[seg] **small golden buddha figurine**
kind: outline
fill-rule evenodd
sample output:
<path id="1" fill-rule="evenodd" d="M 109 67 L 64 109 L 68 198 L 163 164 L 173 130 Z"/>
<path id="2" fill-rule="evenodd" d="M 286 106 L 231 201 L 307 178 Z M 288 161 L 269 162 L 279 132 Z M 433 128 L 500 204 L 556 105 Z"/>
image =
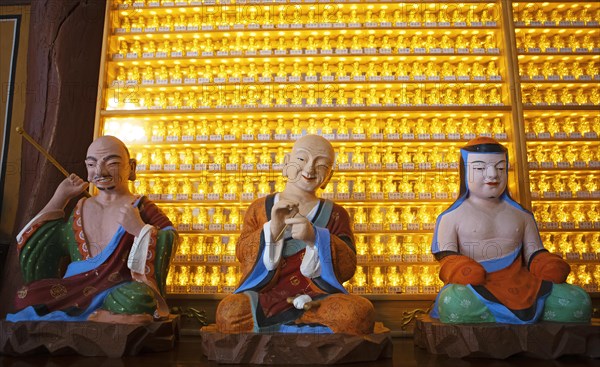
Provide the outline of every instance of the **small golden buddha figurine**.
<path id="1" fill-rule="evenodd" d="M 378 150 L 377 146 L 373 146 L 367 157 L 367 162 L 370 164 L 380 164 L 381 162 L 381 156 Z"/>
<path id="2" fill-rule="evenodd" d="M 563 155 L 561 150 L 559 149 L 552 149 L 550 153 L 550 157 L 551 161 L 555 163 L 558 162 L 562 162 L 563 160 Z"/>
<path id="3" fill-rule="evenodd" d="M 328 118 L 324 118 L 323 121 L 323 125 L 321 129 L 321 133 L 324 134 L 331 134 L 333 133 L 333 129 L 330 124 L 330 119 Z"/>
<path id="4" fill-rule="evenodd" d="M 287 98 L 285 94 L 285 89 L 281 88 L 278 91 L 275 103 L 278 105 L 287 105 Z"/>
<path id="5" fill-rule="evenodd" d="M 555 92 L 551 89 L 546 89 L 544 93 L 544 102 L 548 104 L 556 104 L 558 101 L 558 99 Z"/>
<path id="6" fill-rule="evenodd" d="M 354 122 L 354 126 L 352 130 L 353 134 L 363 134 L 365 133 L 365 129 L 363 125 L 362 120 L 361 118 L 355 118 Z"/>
<path id="7" fill-rule="evenodd" d="M 361 146 L 357 146 L 354 151 L 352 155 L 352 162 L 355 164 L 363 164 L 365 163 L 364 156 Z"/>
<path id="8" fill-rule="evenodd" d="M 548 119 L 548 123 L 546 129 L 549 133 L 553 135 L 560 131 L 560 127 L 559 127 L 555 117 L 552 117 Z"/>
<path id="9" fill-rule="evenodd" d="M 415 89 L 413 93 L 412 104 L 415 105 L 423 105 L 424 103 L 423 93 L 422 89 Z"/>
<path id="10" fill-rule="evenodd" d="M 428 161 L 433 164 L 435 164 L 440 163 L 444 161 L 444 153 L 440 152 L 438 146 L 434 146 L 432 149 L 431 153 L 429 153 Z"/>
<path id="11" fill-rule="evenodd" d="M 167 185 L 167 194 L 176 195 L 179 190 L 179 184 L 175 179 L 175 177 L 171 177 L 169 178 L 169 182 Z"/>
<path id="12" fill-rule="evenodd" d="M 237 182 L 235 177 L 230 177 L 229 181 L 226 186 L 226 192 L 230 194 L 237 194 L 238 190 Z"/>
<path id="13" fill-rule="evenodd" d="M 598 75 L 600 72 L 598 68 L 596 68 L 594 60 L 590 60 L 587 65 L 586 68 L 585 75 L 592 76 Z"/>
<path id="14" fill-rule="evenodd" d="M 552 40 L 550 43 L 552 47 L 557 49 L 558 50 L 565 47 L 565 42 L 561 37 L 559 34 L 554 34 L 556 35 L 552 36 Z"/>
<path id="15" fill-rule="evenodd" d="M 361 89 L 357 87 L 357 88 L 354 89 L 352 100 L 352 104 L 355 105 L 363 105 L 364 103 L 364 99 L 361 94 L 363 94 L 362 93 Z"/>
<path id="16" fill-rule="evenodd" d="M 469 76 L 471 75 L 470 68 L 464 61 L 460 61 L 457 65 L 456 71 L 456 75 L 459 76 Z"/>
<path id="17" fill-rule="evenodd" d="M 261 124 L 259 128 L 259 134 L 268 135 L 270 135 L 271 131 L 268 125 L 268 121 L 266 118 L 262 118 L 264 119 L 261 119 Z"/>
<path id="18" fill-rule="evenodd" d="M 552 184 L 553 191 L 560 192 L 565 191 L 565 185 L 560 176 L 561 175 L 555 175 Z"/>
<path id="19" fill-rule="evenodd" d="M 574 127 L 574 131 L 577 131 L 581 133 L 582 134 L 592 131 L 590 123 L 585 116 L 581 116 L 577 124 L 577 128 Z"/>
<path id="20" fill-rule="evenodd" d="M 258 193 L 263 195 L 268 194 L 271 192 L 270 186 L 266 176 L 262 175 L 261 175 L 259 179 L 258 188 Z"/>
<path id="21" fill-rule="evenodd" d="M 353 50 L 362 50 L 362 46 L 360 43 L 359 37 L 357 35 L 353 35 L 351 39 L 351 44 L 350 49 Z"/>
<path id="22" fill-rule="evenodd" d="M 220 165 L 223 165 L 225 162 L 225 157 L 223 153 L 223 151 L 221 147 L 217 147 L 214 155 L 213 156 L 213 163 Z"/>
<path id="23" fill-rule="evenodd" d="M 432 105 L 439 105 L 440 103 L 440 98 L 438 89 L 433 89 L 431 90 L 430 90 L 427 96 L 427 104 Z"/>
<path id="24" fill-rule="evenodd" d="M 345 164 L 346 164 L 350 161 L 348 159 L 348 155 L 346 152 L 346 148 L 345 146 L 341 146 L 340 148 L 339 146 L 338 152 L 336 156 L 336 161 L 338 165 Z"/>
<path id="25" fill-rule="evenodd" d="M 300 70 L 300 63 L 294 62 L 296 63 L 292 64 L 292 71 L 290 74 L 291 76 L 296 77 L 298 78 L 302 76 L 302 70 Z"/>
<path id="26" fill-rule="evenodd" d="M 576 175 L 575 174 L 571 174 L 568 178 L 567 186 L 572 193 L 574 194 L 580 191 L 581 191 L 581 185 Z M 580 209 L 580 204 L 576 204 L 576 208 Z"/>
<path id="27" fill-rule="evenodd" d="M 385 164 L 391 164 L 396 163 L 396 158 L 394 153 L 393 152 L 393 147 L 391 146 L 387 146 L 385 152 L 383 156 L 382 162 Z"/>
<path id="28" fill-rule="evenodd" d="M 541 148 L 543 147 L 541 146 L 537 146 L 535 149 L 534 155 L 535 161 L 539 163 L 548 161 L 547 160 L 547 152 Z"/>
<path id="29" fill-rule="evenodd" d="M 446 61 L 447 62 L 443 62 L 440 74 L 441 74 L 442 77 L 447 77 L 454 76 L 454 66 L 450 63 Z"/>
<path id="30" fill-rule="evenodd" d="M 379 105 L 380 103 L 380 99 L 378 95 L 377 94 L 377 90 L 373 87 L 369 89 L 369 93 L 367 97 L 367 104 L 370 105 Z"/>
<path id="31" fill-rule="evenodd" d="M 339 181 L 338 181 L 336 189 L 338 194 L 348 194 L 349 192 L 349 186 L 345 176 L 341 176 Z"/>
<path id="32" fill-rule="evenodd" d="M 382 192 L 381 189 L 381 182 L 377 179 L 378 178 L 374 176 L 369 179 L 368 188 L 369 193 L 377 193 Z"/>
<path id="33" fill-rule="evenodd" d="M 300 87 L 298 86 L 292 90 L 291 104 L 294 105 L 302 105 L 303 99 L 302 101 L 302 96 Z"/>
<path id="34" fill-rule="evenodd" d="M 580 105 L 583 105 L 588 103 L 588 96 L 585 94 L 583 89 L 577 89 L 576 92 L 575 98 L 575 102 Z"/>
<path id="35" fill-rule="evenodd" d="M 566 105 L 574 103 L 573 102 L 573 96 L 569 90 L 565 88 L 562 88 L 561 90 L 560 97 L 560 101 L 561 103 Z"/>
<path id="36" fill-rule="evenodd" d="M 362 224 L 367 223 L 367 215 L 364 210 L 362 206 L 359 206 L 354 213 L 354 223 L 357 224 Z"/>
<path id="37" fill-rule="evenodd" d="M 567 41 L 567 45 L 574 50 L 581 47 L 581 45 L 580 40 L 574 35 L 576 34 L 570 34 L 568 37 Z"/>
<path id="38" fill-rule="evenodd" d="M 584 74 L 583 70 L 578 61 L 574 61 L 570 69 L 571 71 L 571 75 L 575 77 L 575 79 L 579 79 Z"/>
<path id="39" fill-rule="evenodd" d="M 314 118 L 309 118 L 308 122 L 308 126 L 306 129 L 307 134 L 317 134 L 318 130 L 316 124 L 316 122 Z"/>
<path id="40" fill-rule="evenodd" d="M 291 129 L 292 136 L 293 135 L 301 135 L 302 133 L 302 129 L 299 124 L 300 123 L 298 118 L 294 118 L 293 121 L 293 125 Z"/>
<path id="41" fill-rule="evenodd" d="M 536 64 L 532 61 L 529 61 L 527 65 L 527 75 L 531 78 L 535 76 L 540 75 L 539 70 Z"/>
<path id="42" fill-rule="evenodd" d="M 600 105 L 600 93 L 598 89 L 597 88 L 593 88 L 595 89 L 592 89 L 590 94 L 589 97 L 589 102 L 593 105 Z"/>
<path id="43" fill-rule="evenodd" d="M 244 180 L 242 187 L 242 192 L 245 193 L 253 193 L 254 191 L 254 185 L 250 176 L 246 176 L 245 175 Z"/>
<path id="44" fill-rule="evenodd" d="M 550 41 L 545 34 L 541 34 L 539 38 L 538 39 L 537 43 L 538 49 L 539 47 L 541 51 L 544 51 L 551 46 L 551 42 Z"/>
<path id="45" fill-rule="evenodd" d="M 320 73 L 321 77 L 328 77 L 332 75 L 332 72 L 329 67 L 329 63 L 327 62 L 323 62 L 321 65 L 321 71 Z"/>
<path id="46" fill-rule="evenodd" d="M 172 52 L 184 52 L 185 50 L 185 44 L 183 39 L 177 39 L 177 40 L 172 47 Z"/>
<path id="47" fill-rule="evenodd" d="M 283 148 L 281 146 L 277 148 L 277 151 L 275 155 L 274 162 L 275 163 L 279 164 L 283 164 L 285 160 L 285 154 Z"/>
<path id="48" fill-rule="evenodd" d="M 423 146 L 418 146 L 416 151 L 413 155 L 412 158 L 412 162 L 417 164 L 422 163 L 426 163 L 428 159 L 427 160 L 428 154 L 426 153 L 424 153 L 423 148 L 424 150 Z"/>
<path id="49" fill-rule="evenodd" d="M 163 194 L 164 190 L 164 188 L 162 180 L 158 179 L 156 179 L 155 178 L 154 183 L 151 188 L 151 193 L 155 195 L 158 195 Z"/>
<path id="50" fill-rule="evenodd" d="M 204 194 L 208 193 L 208 183 L 206 179 L 206 177 L 201 177 L 199 182 L 198 185 L 197 192 L 200 194 Z M 198 222 L 201 223 L 207 223 L 205 222 Z M 204 210 L 204 214 L 206 215 L 206 213 Z M 202 213 L 202 210 L 199 212 Z"/>
<path id="51" fill-rule="evenodd" d="M 475 104 L 484 105 L 482 104 L 487 104 L 488 101 L 487 100 L 486 95 L 481 88 L 477 88 L 474 90 L 473 103 Z"/>
<path id="52" fill-rule="evenodd" d="M 420 36 L 415 34 L 415 35 L 412 36 L 410 40 L 410 47 L 413 51 L 418 48 L 422 48 L 423 44 L 423 42 Z"/>
<path id="53" fill-rule="evenodd" d="M 502 102 L 502 98 L 500 93 L 500 89 L 501 88 L 492 86 L 488 91 L 488 103 L 493 104 L 501 104 Z"/>
<path id="54" fill-rule="evenodd" d="M 392 96 L 392 91 L 389 89 L 385 89 L 384 91 L 384 95 L 382 99 L 382 103 L 385 105 L 391 105 L 395 104 L 395 99 L 393 95 Z"/>
<path id="55" fill-rule="evenodd" d="M 554 210 L 554 217 L 556 222 L 567 222 L 571 221 L 571 216 L 565 204 L 559 204 L 558 208 Z"/>
<path id="56" fill-rule="evenodd" d="M 574 157 L 572 161 L 579 160 L 585 162 L 589 162 L 593 160 L 593 155 L 589 148 L 589 145 L 583 145 L 579 154 L 579 158 Z M 573 149 L 571 145 L 567 146 L 567 149 L 571 148 Z"/>
<path id="57" fill-rule="evenodd" d="M 240 162 L 240 158 L 239 154 L 238 149 L 237 147 L 233 147 L 232 146 L 231 151 L 228 157 L 228 163 L 231 164 L 239 164 Z"/>

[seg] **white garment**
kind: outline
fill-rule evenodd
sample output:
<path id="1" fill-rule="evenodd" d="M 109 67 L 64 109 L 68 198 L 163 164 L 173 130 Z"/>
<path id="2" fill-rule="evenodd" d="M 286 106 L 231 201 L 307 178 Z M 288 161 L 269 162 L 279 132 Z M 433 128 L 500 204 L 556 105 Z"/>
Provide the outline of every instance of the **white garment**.
<path id="1" fill-rule="evenodd" d="M 277 268 L 282 256 L 284 242 L 284 238 L 291 236 L 291 228 L 287 228 L 280 240 L 274 243 L 271 237 L 270 220 L 263 225 L 263 232 L 265 236 L 266 245 L 262 260 L 267 270 L 271 271 Z M 315 278 L 321 276 L 321 267 L 318 252 L 319 244 L 317 240 L 313 246 L 306 246 L 305 253 L 300 268 L 302 274 L 309 278 Z M 319 207 L 319 203 L 317 203 L 305 217 L 310 221 L 312 221 Z M 274 203 L 277 203 L 279 199 L 279 194 L 275 194 Z"/>

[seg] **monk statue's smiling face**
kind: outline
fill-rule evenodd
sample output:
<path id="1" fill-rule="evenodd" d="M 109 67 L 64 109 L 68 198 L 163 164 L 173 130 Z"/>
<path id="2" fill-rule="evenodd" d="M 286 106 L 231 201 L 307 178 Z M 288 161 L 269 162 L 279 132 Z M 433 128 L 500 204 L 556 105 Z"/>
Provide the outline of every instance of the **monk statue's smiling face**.
<path id="1" fill-rule="evenodd" d="M 294 145 L 292 152 L 286 155 L 285 160 L 284 176 L 288 177 L 288 185 L 291 185 L 300 190 L 314 193 L 318 188 L 326 186 L 333 172 L 333 167 L 335 154 L 332 145 L 325 138 L 315 135 L 308 135 L 299 139 Z"/>
<path id="2" fill-rule="evenodd" d="M 503 153 L 469 153 L 467 163 L 467 172 L 468 186 L 470 194 L 476 197 L 484 199 L 494 199 L 499 198 L 506 189 L 507 181 L 507 166 L 506 155 Z"/>
<path id="3" fill-rule="evenodd" d="M 85 162 L 88 174 L 88 181 L 93 184 L 100 190 L 104 191 L 125 192 L 129 192 L 128 184 L 127 180 L 135 180 L 135 160 L 130 159 L 129 153 L 123 142 L 116 138 L 111 136 L 104 136 L 97 139 L 89 146 Z"/>

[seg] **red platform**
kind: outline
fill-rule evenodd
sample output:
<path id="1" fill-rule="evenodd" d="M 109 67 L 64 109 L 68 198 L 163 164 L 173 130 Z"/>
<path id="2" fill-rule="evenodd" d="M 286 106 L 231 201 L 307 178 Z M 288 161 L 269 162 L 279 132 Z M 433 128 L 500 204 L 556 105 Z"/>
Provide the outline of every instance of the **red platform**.
<path id="1" fill-rule="evenodd" d="M 4 320 L 0 321 L 0 354 L 19 356 L 38 354 L 62 355 L 77 354 L 84 356 L 101 356 L 116 358 L 127 355 L 135 355 L 143 351 L 158 352 L 172 349 L 178 336 L 179 326 L 179 316 L 171 315 L 168 320 L 158 321 L 144 325 L 116 324 L 95 322 L 27 321 L 14 323 Z"/>
<path id="2" fill-rule="evenodd" d="M 576 355 L 594 358 L 600 358 L 600 319 L 594 319 L 588 324 L 541 322 L 536 324 L 528 325 L 496 324 L 445 324 L 428 316 L 420 316 L 416 321 L 414 332 L 414 341 L 417 346 L 427 349 L 429 353 L 447 355 L 453 358 L 476 357 L 504 359 L 517 354 L 530 357 L 544 359 L 553 359 L 567 355 Z"/>
<path id="3" fill-rule="evenodd" d="M 266 333 L 223 334 L 217 331 L 214 325 L 202 328 L 201 333 L 203 351 L 207 358 L 219 363 L 236 364 L 305 364 L 309 365 L 324 364 L 331 364 L 374 361 L 380 359 L 392 357 L 393 347 L 389 330 L 380 323 L 376 323 L 374 334 L 363 336 L 357 336 L 342 334 L 306 334 Z"/>

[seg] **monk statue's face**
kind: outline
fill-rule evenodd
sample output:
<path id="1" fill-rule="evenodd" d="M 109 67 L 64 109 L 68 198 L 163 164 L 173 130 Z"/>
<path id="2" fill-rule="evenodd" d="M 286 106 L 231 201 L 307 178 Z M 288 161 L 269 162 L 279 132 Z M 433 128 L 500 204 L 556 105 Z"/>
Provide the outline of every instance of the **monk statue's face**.
<path id="1" fill-rule="evenodd" d="M 120 192 L 125 193 L 129 192 L 128 184 L 127 180 L 135 180 L 135 160 L 130 159 L 128 152 L 123 142 L 116 138 L 111 136 L 104 136 L 97 139 L 89 146 L 85 162 L 88 174 L 88 181 L 93 184 L 100 190 L 108 192 Z"/>
<path id="2" fill-rule="evenodd" d="M 497 199 L 505 190 L 507 183 L 507 165 L 505 153 L 469 153 L 467 163 L 467 174 L 468 186 L 470 194 L 476 197 L 484 199 Z"/>
<path id="3" fill-rule="evenodd" d="M 324 187 L 331 177 L 335 154 L 332 145 L 325 139 L 316 135 L 307 135 L 298 140 L 295 144 L 291 153 L 286 155 L 285 160 L 284 176 L 288 177 L 288 184 L 303 191 L 314 192 L 320 187 Z"/>

